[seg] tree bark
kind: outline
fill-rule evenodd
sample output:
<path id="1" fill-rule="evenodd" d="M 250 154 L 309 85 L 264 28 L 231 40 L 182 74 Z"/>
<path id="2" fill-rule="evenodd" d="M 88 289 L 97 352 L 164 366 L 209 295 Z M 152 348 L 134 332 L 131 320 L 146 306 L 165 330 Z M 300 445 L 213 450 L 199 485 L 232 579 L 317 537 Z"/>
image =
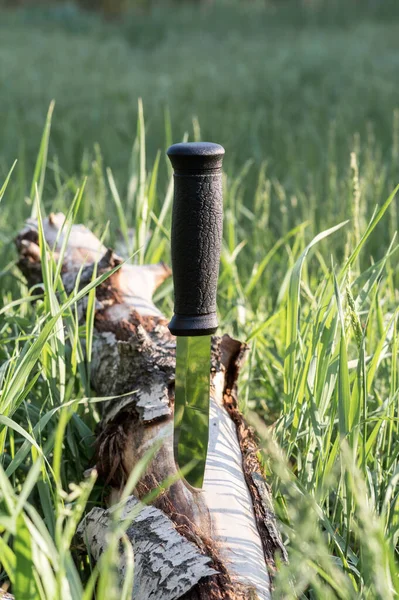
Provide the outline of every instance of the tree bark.
<path id="1" fill-rule="evenodd" d="M 103 404 L 102 419 L 97 433 L 96 468 L 105 485 L 111 487 L 110 504 L 117 501 L 129 474 L 150 448 L 159 445 L 155 457 L 140 479 L 125 509 L 125 514 L 138 512 L 127 534 L 134 548 L 135 564 L 134 598 L 164 600 L 205 600 L 269 599 L 276 552 L 285 560 L 286 554 L 276 525 L 270 494 L 257 453 L 257 441 L 252 429 L 247 426 L 237 404 L 237 379 L 247 346 L 227 336 L 213 338 L 210 401 L 210 439 L 203 491 L 193 490 L 179 477 L 173 455 L 173 427 L 175 340 L 167 328 L 167 321 L 151 300 L 154 291 L 171 273 L 165 264 L 136 266 L 125 263 L 96 290 L 95 330 L 91 368 L 92 386 L 98 396 L 120 396 Z M 81 287 L 91 281 L 94 265 L 98 263 L 98 275 L 122 263 L 122 258 L 106 247 L 82 225 L 73 225 L 67 246 L 62 272 L 64 286 L 69 293 L 73 290 L 79 270 Z M 30 219 L 16 240 L 19 256 L 19 266 L 31 285 L 42 281 L 36 221 Z M 86 517 L 78 530 L 88 543 L 93 557 L 97 560 L 103 550 L 111 509 L 94 508 Z M 64 215 L 57 213 L 44 221 L 45 237 L 50 248 L 56 241 L 55 258 L 63 242 Z M 140 502 L 168 478 L 175 478 L 174 483 L 157 495 L 150 507 Z M 85 302 L 81 301 L 79 312 L 83 322 L 85 316 Z M 122 559 L 120 573 L 122 578 L 124 569 Z"/>

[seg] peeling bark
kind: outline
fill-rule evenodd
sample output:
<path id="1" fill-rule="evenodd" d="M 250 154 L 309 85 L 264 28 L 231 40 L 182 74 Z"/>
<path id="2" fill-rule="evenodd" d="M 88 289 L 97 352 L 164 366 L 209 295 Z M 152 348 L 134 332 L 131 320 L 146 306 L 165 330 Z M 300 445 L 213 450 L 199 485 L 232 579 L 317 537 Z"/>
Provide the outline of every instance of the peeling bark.
<path id="1" fill-rule="evenodd" d="M 237 405 L 237 378 L 247 347 L 226 335 L 213 338 L 210 404 L 210 439 L 203 491 L 191 489 L 181 478 L 157 496 L 152 507 L 143 508 L 127 533 L 135 552 L 135 598 L 202 600 L 269 599 L 271 590 L 270 575 L 274 572 L 276 551 L 285 559 L 286 555 L 276 524 L 270 494 L 257 453 L 257 443 L 253 430 L 248 427 Z M 178 476 L 173 454 L 173 428 L 175 340 L 167 328 L 167 321 L 152 301 L 153 292 L 170 274 L 170 269 L 162 263 L 157 265 L 137 266 L 125 264 L 96 289 L 95 335 L 91 363 L 92 385 L 98 396 L 124 396 L 105 403 L 97 436 L 96 467 L 105 484 L 111 487 L 110 501 L 115 502 L 133 468 L 153 445 L 159 443 L 159 450 L 139 482 L 126 510 L 132 509 L 167 478 Z M 106 272 L 123 260 L 111 250 L 106 249 L 94 235 L 83 226 L 73 225 L 62 267 L 62 278 L 67 291 L 73 290 L 80 269 L 82 287 L 91 280 L 94 264 L 98 262 L 98 273 Z M 36 222 L 30 220 L 17 238 L 20 268 L 31 284 L 41 283 L 41 273 Z M 80 527 L 81 536 L 87 536 L 92 554 L 96 559 L 101 552 L 110 512 L 93 508 Z M 44 221 L 45 237 L 56 258 L 62 244 L 64 216 L 57 213 Z M 81 301 L 78 311 L 83 321 L 85 315 L 85 302 Z"/>
<path id="2" fill-rule="evenodd" d="M 210 567 L 211 558 L 201 553 L 196 545 L 190 542 L 177 532 L 171 520 L 161 511 L 152 506 L 144 506 L 134 497 L 130 497 L 121 515 L 122 519 L 136 512 L 133 524 L 126 530 L 126 535 L 133 544 L 135 557 L 134 598 L 147 598 L 163 600 L 172 600 L 180 598 L 204 577 L 215 575 L 216 571 Z M 98 508 L 94 508 L 81 523 L 78 531 L 88 544 L 95 561 L 99 558 L 106 546 L 106 534 L 112 522 L 112 509 L 106 510 Z M 124 577 L 126 566 L 121 560 L 120 577 Z"/>

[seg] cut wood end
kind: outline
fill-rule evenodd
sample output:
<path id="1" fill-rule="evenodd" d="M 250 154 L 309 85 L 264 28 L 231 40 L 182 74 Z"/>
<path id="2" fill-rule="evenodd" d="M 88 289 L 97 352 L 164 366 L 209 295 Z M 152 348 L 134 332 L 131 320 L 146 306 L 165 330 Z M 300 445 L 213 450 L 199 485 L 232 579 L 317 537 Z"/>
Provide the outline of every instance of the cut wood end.
<path id="1" fill-rule="evenodd" d="M 126 263 L 102 285 L 100 290 L 102 306 L 108 309 L 106 317 L 110 322 L 121 321 L 121 314 L 128 322 L 131 309 L 143 317 L 163 317 L 152 301 L 153 293 L 171 274 L 171 270 L 164 262 L 156 264 L 146 265 L 133 265 Z M 123 263 L 123 259 L 110 248 L 107 249 L 95 235 L 83 225 L 75 224 L 71 226 L 64 255 L 63 276 L 65 287 L 70 293 L 73 289 L 77 273 L 84 267 L 81 277 L 81 285 L 88 284 L 92 276 L 92 265 L 98 261 L 98 272 L 105 272 Z M 40 267 L 41 261 L 38 234 L 38 223 L 36 219 L 29 218 L 15 241 L 19 254 L 19 267 L 27 279 L 30 286 L 41 282 Z M 53 259 L 57 261 L 68 230 L 65 215 L 61 213 L 51 213 L 43 222 L 43 229 L 46 242 L 53 252 Z M 109 310 L 117 305 L 121 308 Z"/>

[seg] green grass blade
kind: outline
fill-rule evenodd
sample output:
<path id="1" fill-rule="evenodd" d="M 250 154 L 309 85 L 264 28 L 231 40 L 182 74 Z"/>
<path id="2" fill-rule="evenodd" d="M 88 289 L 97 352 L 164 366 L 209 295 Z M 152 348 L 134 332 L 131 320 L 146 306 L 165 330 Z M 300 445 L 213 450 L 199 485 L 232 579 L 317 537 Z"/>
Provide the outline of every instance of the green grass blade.
<path id="1" fill-rule="evenodd" d="M 319 242 L 343 227 L 348 222 L 346 221 L 336 226 L 329 229 L 317 235 L 305 249 L 295 264 L 290 277 L 287 305 L 286 330 L 286 351 L 284 363 L 284 391 L 288 397 L 293 392 L 295 372 L 294 368 L 295 360 L 296 348 L 298 341 L 299 300 L 300 294 L 300 286 L 302 270 L 304 262 L 311 248 Z"/>
<path id="2" fill-rule="evenodd" d="M 49 144 L 52 117 L 55 105 L 54 100 L 50 104 L 42 137 L 33 177 L 30 192 L 30 198 L 34 200 L 37 186 L 38 191 L 38 195 L 40 199 L 42 198 L 44 186 L 45 176 L 47 165 L 48 150 Z M 32 213 L 31 217 L 36 217 L 35 210 L 37 206 L 33 203 Z"/>
<path id="3" fill-rule="evenodd" d="M 16 560 L 15 573 L 15 577 L 13 591 L 15 598 L 34 600 L 39 600 L 35 583 L 32 554 L 31 539 L 28 528 L 26 527 L 24 514 L 19 514 L 17 521 L 17 530 L 13 546 Z"/>

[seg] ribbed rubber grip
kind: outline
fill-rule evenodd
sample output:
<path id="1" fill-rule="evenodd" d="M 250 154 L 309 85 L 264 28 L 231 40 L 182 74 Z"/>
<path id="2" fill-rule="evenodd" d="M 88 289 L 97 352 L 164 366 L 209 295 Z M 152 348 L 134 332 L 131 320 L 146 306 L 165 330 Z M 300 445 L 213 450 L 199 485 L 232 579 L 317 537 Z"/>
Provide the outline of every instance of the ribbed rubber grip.
<path id="1" fill-rule="evenodd" d="M 167 153 L 174 170 L 174 196 L 172 216 L 171 246 L 175 304 L 173 317 L 169 325 L 170 332 L 177 336 L 209 335 L 217 330 L 216 299 L 222 237 L 223 217 L 222 176 L 222 163 L 225 149 L 218 144 L 201 142 L 175 144 L 168 149 Z"/>

